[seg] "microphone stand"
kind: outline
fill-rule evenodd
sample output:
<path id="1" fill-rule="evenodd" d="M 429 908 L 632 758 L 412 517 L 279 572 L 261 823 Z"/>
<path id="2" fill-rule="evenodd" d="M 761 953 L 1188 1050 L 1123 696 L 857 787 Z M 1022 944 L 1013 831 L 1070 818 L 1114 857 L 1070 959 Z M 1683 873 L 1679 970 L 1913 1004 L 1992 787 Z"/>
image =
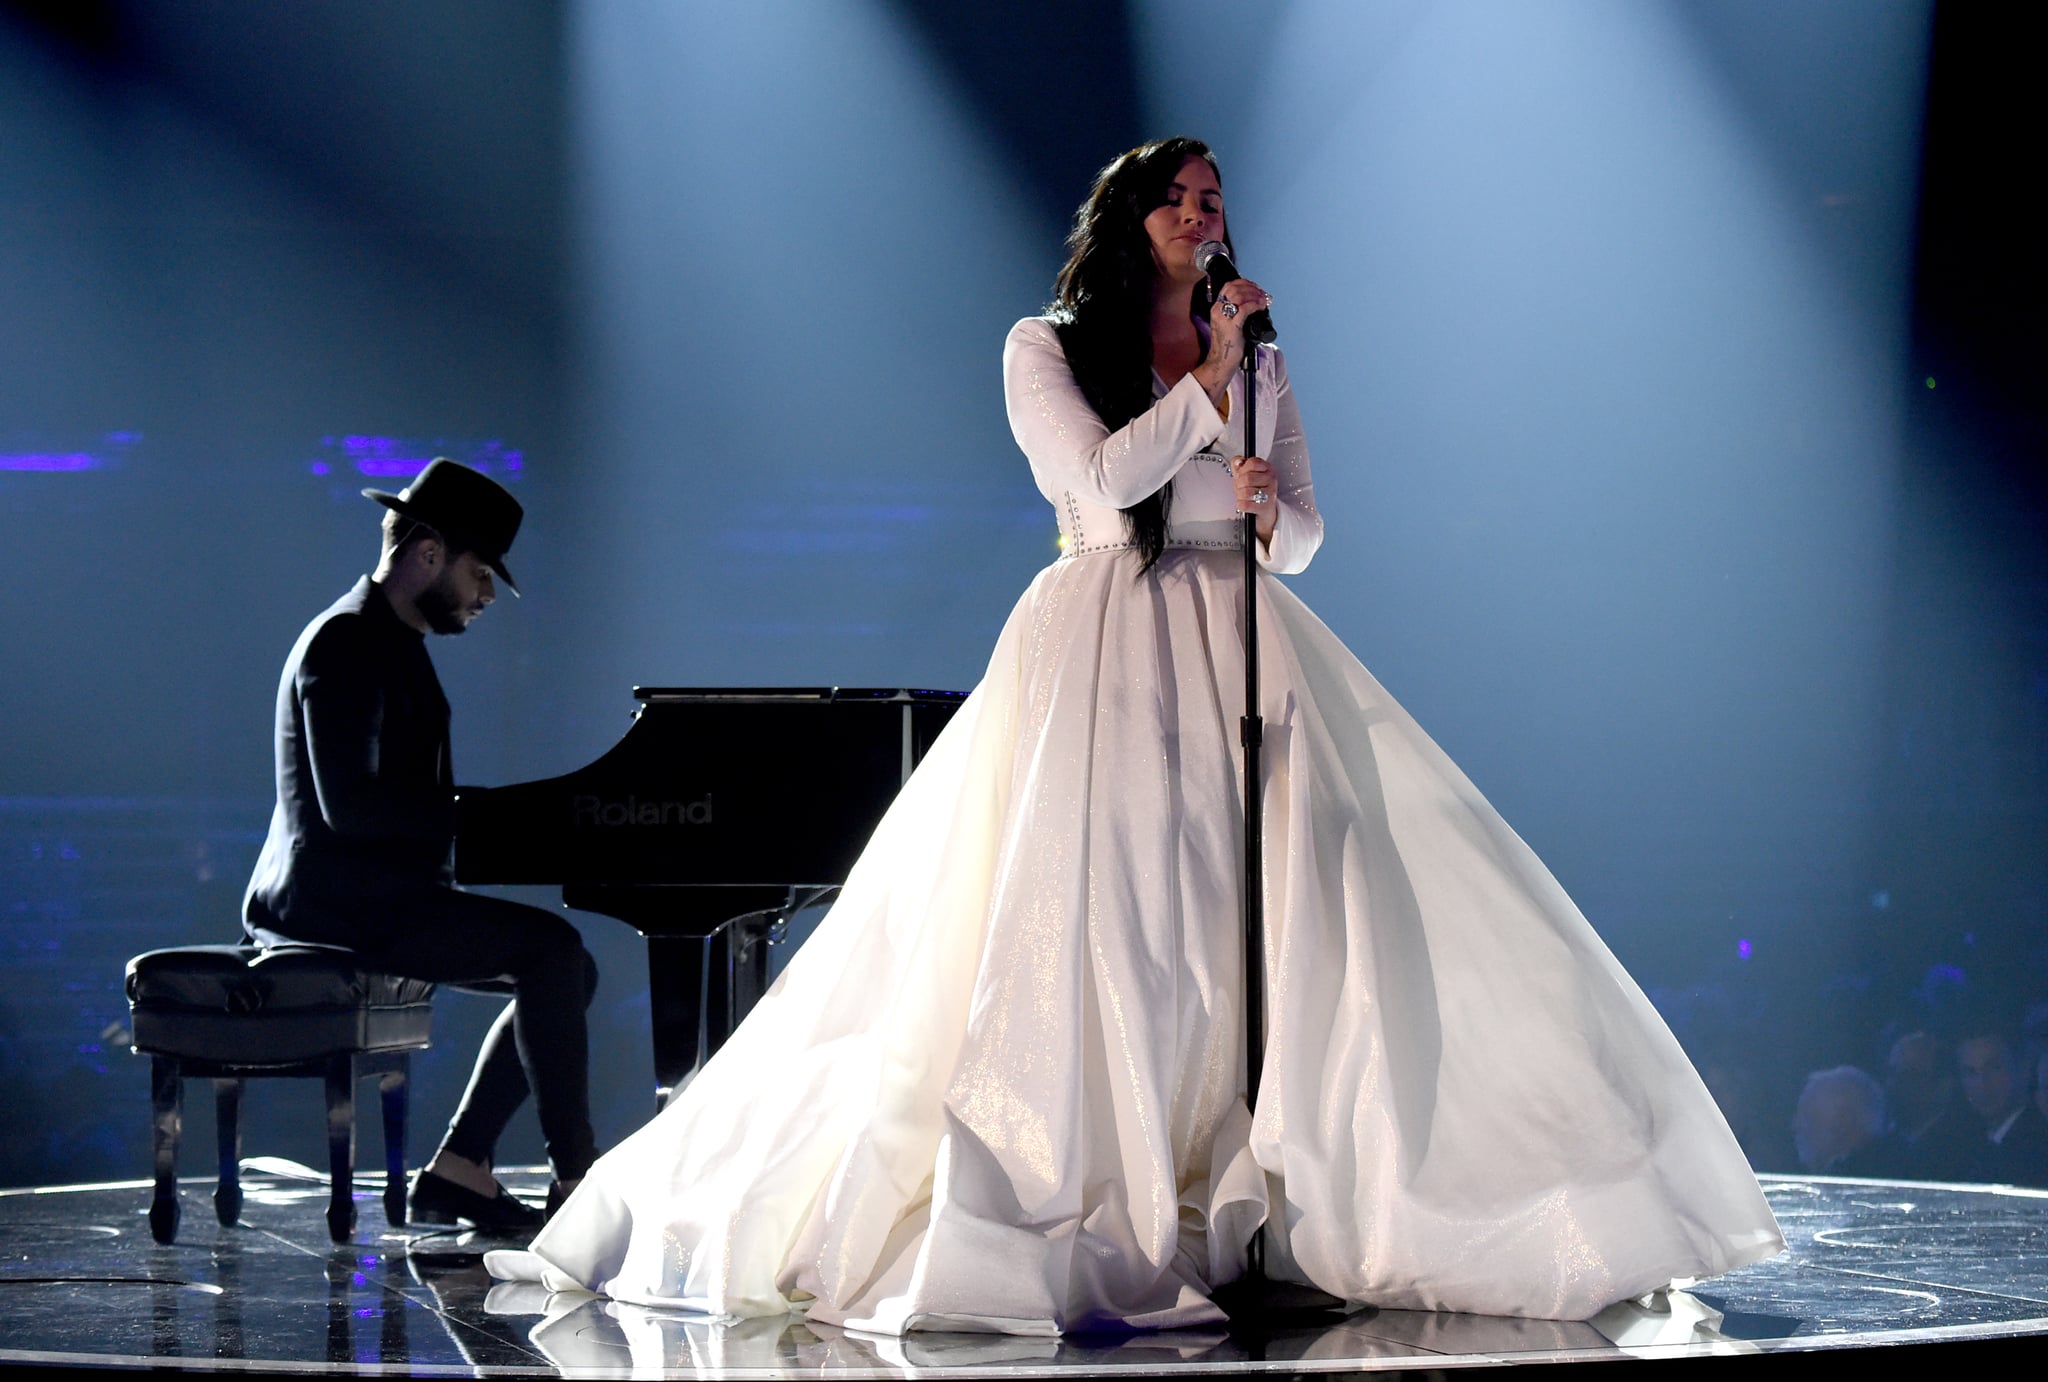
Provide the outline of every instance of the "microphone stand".
<path id="1" fill-rule="evenodd" d="M 1262 761 L 1263 718 L 1261 714 L 1256 585 L 1258 573 L 1256 512 L 1248 510 L 1239 517 L 1245 598 L 1244 623 L 1245 711 L 1239 724 L 1244 766 L 1244 881 L 1243 902 L 1244 960 L 1244 1012 L 1247 1062 L 1246 1095 L 1248 1111 L 1255 1114 L 1263 1063 L 1265 975 L 1264 971 Z M 1243 369 L 1243 441 L 1247 457 L 1257 454 L 1256 374 L 1258 343 L 1247 338 Z M 1264 1280 L 1263 1223 L 1248 1246 L 1247 1278 Z"/>
<path id="2" fill-rule="evenodd" d="M 1244 1000 L 1247 1110 L 1255 1120 L 1265 1045 L 1265 950 L 1263 904 L 1263 718 L 1260 713 L 1260 682 L 1257 619 L 1258 536 L 1256 512 L 1246 511 L 1240 525 L 1245 598 L 1244 619 L 1245 711 L 1239 724 L 1244 766 L 1244 878 L 1243 882 Z M 1213 1293 L 1236 1330 L 1255 1337 L 1272 1329 L 1333 1318 L 1348 1309 L 1345 1302 L 1315 1288 L 1291 1282 L 1273 1282 L 1266 1276 L 1264 1245 L 1266 1225 L 1263 1221 L 1248 1245 L 1245 1276 Z M 1246 456 L 1257 454 L 1256 397 L 1258 343 L 1247 338 L 1243 369 L 1243 436 Z M 1254 1352 L 1262 1358 L 1262 1344 Z"/>

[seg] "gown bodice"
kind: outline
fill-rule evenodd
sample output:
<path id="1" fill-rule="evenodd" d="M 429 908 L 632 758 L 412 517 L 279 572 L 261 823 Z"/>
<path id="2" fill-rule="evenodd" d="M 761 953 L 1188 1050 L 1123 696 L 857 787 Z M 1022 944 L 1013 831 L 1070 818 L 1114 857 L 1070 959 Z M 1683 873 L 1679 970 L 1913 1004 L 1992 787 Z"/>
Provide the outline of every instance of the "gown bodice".
<path id="1" fill-rule="evenodd" d="M 1260 347 L 1257 377 L 1257 448 L 1244 446 L 1243 374 L 1234 375 L 1222 408 L 1212 404 L 1192 374 L 1169 388 L 1155 376 L 1155 403 L 1149 411 L 1113 432 L 1087 406 L 1050 320 L 1032 317 L 1016 324 L 1006 343 L 1004 362 L 1010 422 L 1041 492 L 1057 511 L 1063 557 L 1074 558 L 1132 547 L 1123 509 L 1172 484 L 1167 540 L 1170 547 L 1237 548 L 1237 510 L 1228 464 L 1231 455 L 1259 454 L 1273 463 L 1279 484 L 1275 534 L 1258 555 L 1265 568 L 1284 573 L 1302 570 L 1322 539 L 1322 522 L 1315 507 L 1307 451 L 1283 356 L 1275 346 Z"/>

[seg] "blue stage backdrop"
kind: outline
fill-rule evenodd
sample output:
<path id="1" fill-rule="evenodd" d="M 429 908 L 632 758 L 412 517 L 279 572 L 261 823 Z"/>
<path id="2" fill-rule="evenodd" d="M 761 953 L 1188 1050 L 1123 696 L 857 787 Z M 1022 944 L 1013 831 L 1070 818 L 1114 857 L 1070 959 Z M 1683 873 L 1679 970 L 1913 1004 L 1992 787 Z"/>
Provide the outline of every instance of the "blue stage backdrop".
<path id="1" fill-rule="evenodd" d="M 1885 1024 L 2043 995 L 2044 865 L 2014 843 L 2048 818 L 2048 663 L 2038 568 L 2038 477 L 1999 461 L 2037 421 L 1961 313 L 1930 336 L 1929 243 L 1956 262 L 1980 242 L 1967 215 L 1929 242 L 1929 65 L 1986 38 L 1920 0 L 1831 3 L 1084 3 L 953 5 L 927 0 L 515 4 L 107 0 L 6 10 L 0 36 L 0 938 L 11 974 L 0 1016 L 0 1184 L 145 1173 L 147 1078 L 125 1044 L 122 960 L 147 947 L 226 938 L 268 814 L 274 679 L 297 629 L 375 561 L 377 509 L 355 493 L 450 453 L 499 476 L 530 511 L 514 555 L 525 593 L 433 650 L 454 706 L 457 776 L 497 784 L 579 767 L 625 731 L 633 683 L 973 686 L 1012 600 L 1055 552 L 1055 527 L 1003 422 L 1001 336 L 1046 300 L 1071 212 L 1103 159 L 1149 135 L 1185 131 L 1216 146 L 1242 264 L 1275 292 L 1330 538 L 1298 589 L 1520 828 L 1679 1027 L 1760 1163 L 1784 1167 L 1789 1094 L 1809 1065 L 1880 1061 Z M 605 975 L 594 1026 L 600 1139 L 624 1136 L 649 1107 L 644 959 L 626 927 L 580 919 Z M 446 1118 L 491 1005 L 450 997 L 420 1083 L 419 1126 Z M 259 1091 L 248 1149 L 319 1159 L 312 1088 Z M 538 1156 L 529 1122 L 508 1156 Z"/>

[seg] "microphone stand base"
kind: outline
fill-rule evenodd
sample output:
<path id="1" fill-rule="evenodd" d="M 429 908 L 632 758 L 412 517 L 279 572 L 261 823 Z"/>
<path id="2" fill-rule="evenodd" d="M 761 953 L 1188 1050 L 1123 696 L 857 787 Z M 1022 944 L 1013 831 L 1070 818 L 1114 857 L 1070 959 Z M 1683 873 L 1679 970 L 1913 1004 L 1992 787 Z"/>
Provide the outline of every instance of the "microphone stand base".
<path id="1" fill-rule="evenodd" d="M 1303 1283 L 1271 1280 L 1253 1271 L 1210 1292 L 1212 1301 L 1227 1314 L 1233 1335 L 1267 1335 L 1282 1331 L 1325 1326 L 1354 1311 L 1372 1312 L 1372 1307 L 1349 1302 Z"/>

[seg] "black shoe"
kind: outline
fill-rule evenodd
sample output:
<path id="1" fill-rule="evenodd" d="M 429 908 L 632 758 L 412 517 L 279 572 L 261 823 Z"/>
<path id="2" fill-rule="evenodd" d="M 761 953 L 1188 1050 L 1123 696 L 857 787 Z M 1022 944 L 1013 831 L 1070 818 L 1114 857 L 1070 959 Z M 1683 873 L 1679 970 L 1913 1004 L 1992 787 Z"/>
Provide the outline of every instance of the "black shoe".
<path id="1" fill-rule="evenodd" d="M 453 1224 L 459 1220 L 482 1232 L 514 1234 L 535 1232 L 545 1222 L 543 1212 L 514 1197 L 500 1185 L 495 1197 L 486 1196 L 424 1169 L 415 1176 L 408 1200 L 408 1217 L 411 1222 L 431 1224 Z"/>

